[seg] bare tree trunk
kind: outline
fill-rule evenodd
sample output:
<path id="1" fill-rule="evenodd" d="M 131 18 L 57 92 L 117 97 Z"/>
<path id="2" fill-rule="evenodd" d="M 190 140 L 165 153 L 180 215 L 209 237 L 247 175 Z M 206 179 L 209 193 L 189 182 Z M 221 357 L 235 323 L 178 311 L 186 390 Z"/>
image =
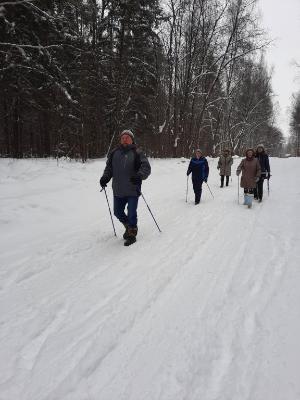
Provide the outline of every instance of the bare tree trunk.
<path id="1" fill-rule="evenodd" d="M 3 110 L 4 114 L 3 123 L 3 127 L 5 142 L 5 151 L 7 155 L 10 155 L 11 153 L 11 147 L 10 138 L 9 125 L 8 110 L 7 103 L 5 99 L 3 99 Z"/>
<path id="2" fill-rule="evenodd" d="M 19 98 L 16 98 L 14 102 L 13 119 L 13 157 L 16 158 L 23 158 L 22 148 L 21 137 L 21 130 L 22 130 L 20 114 L 20 102 Z"/>

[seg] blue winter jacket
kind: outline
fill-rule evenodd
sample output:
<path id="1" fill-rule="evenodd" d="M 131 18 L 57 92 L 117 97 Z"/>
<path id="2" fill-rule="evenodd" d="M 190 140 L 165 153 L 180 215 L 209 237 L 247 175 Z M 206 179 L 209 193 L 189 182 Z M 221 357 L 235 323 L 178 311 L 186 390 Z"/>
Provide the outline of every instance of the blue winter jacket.
<path id="1" fill-rule="evenodd" d="M 200 157 L 199 159 L 195 158 L 192 158 L 189 164 L 188 171 L 187 169 L 187 174 L 188 176 L 191 172 L 192 174 L 192 180 L 200 180 L 202 181 L 207 180 L 209 173 L 209 168 L 208 163 L 205 157 Z"/>

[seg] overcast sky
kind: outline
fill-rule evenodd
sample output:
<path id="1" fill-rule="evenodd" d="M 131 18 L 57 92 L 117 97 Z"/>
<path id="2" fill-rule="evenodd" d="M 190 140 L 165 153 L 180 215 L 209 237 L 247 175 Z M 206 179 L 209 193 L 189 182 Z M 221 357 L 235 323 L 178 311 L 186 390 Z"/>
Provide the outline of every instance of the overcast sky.
<path id="1" fill-rule="evenodd" d="M 291 104 L 291 97 L 293 93 L 300 90 L 300 69 L 297 69 L 293 64 L 296 60 L 300 65 L 300 0 L 259 0 L 259 6 L 262 16 L 262 22 L 270 37 L 275 40 L 274 44 L 267 50 L 266 58 L 269 66 L 273 66 L 274 70 L 272 84 L 274 93 L 278 96 L 274 97 L 279 103 L 281 110 L 280 115 L 277 119 L 277 124 L 283 130 L 284 135 L 288 135 L 289 125 L 289 113 L 288 109 Z"/>

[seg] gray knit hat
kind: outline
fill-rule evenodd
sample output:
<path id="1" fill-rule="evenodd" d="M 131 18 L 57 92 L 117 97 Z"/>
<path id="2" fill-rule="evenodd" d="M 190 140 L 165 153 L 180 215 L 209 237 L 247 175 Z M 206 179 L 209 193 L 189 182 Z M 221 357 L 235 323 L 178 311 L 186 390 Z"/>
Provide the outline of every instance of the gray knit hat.
<path id="1" fill-rule="evenodd" d="M 123 130 L 120 134 L 120 138 L 124 135 L 126 134 L 127 135 L 131 137 L 134 142 L 134 135 L 132 131 L 127 129 L 125 130 Z"/>

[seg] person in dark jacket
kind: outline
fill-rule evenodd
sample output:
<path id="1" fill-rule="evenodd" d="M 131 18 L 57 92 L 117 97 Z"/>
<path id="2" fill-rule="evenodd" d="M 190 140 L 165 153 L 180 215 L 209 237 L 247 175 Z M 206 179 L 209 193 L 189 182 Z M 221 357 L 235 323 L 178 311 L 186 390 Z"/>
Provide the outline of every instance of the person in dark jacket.
<path id="1" fill-rule="evenodd" d="M 202 186 L 203 182 L 207 182 L 208 177 L 209 173 L 209 168 L 208 163 L 205 157 L 203 157 L 202 151 L 198 148 L 195 152 L 195 156 L 190 161 L 189 166 L 187 172 L 187 177 L 191 172 L 192 174 L 193 189 L 195 194 L 195 204 L 199 204 L 201 199 L 202 190 Z"/>
<path id="2" fill-rule="evenodd" d="M 100 180 L 100 186 L 104 189 L 112 177 L 112 186 L 114 197 L 114 214 L 125 227 L 125 232 L 123 236 L 125 240 L 124 245 L 127 246 L 135 242 L 138 230 L 137 223 L 137 212 L 138 200 L 141 193 L 141 188 L 142 180 L 144 180 L 151 174 L 151 168 L 148 160 L 141 150 L 137 148 L 134 142 L 134 134 L 129 130 L 123 130 L 120 135 L 120 144 L 109 154 L 103 175 Z M 124 212 L 127 204 L 127 214 Z"/>
<path id="3" fill-rule="evenodd" d="M 258 200 L 260 202 L 262 201 L 263 195 L 263 188 L 264 180 L 267 179 L 269 180 L 271 175 L 270 174 L 270 169 L 269 158 L 265 151 L 265 147 L 261 144 L 257 146 L 255 157 L 258 159 L 261 169 L 261 176 L 254 190 L 254 199 Z"/>

